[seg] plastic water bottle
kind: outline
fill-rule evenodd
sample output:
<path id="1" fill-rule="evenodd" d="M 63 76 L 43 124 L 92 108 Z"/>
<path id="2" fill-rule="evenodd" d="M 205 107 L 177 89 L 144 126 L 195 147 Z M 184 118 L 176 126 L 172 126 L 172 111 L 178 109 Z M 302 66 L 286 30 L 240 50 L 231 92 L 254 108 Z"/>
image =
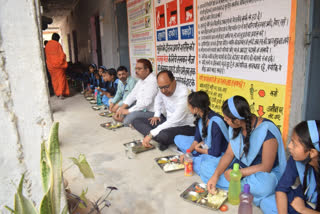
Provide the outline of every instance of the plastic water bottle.
<path id="1" fill-rule="evenodd" d="M 187 152 L 184 158 L 184 162 L 185 170 L 184 168 L 185 174 L 185 176 L 192 176 L 193 174 L 193 161 L 192 157 L 193 157 L 191 152 L 190 149 L 187 149 Z"/>
<path id="2" fill-rule="evenodd" d="M 135 154 L 132 149 L 132 146 L 128 145 L 127 147 L 126 145 L 125 152 L 128 159 L 134 159 L 135 158 Z"/>
<path id="3" fill-rule="evenodd" d="M 102 105 L 101 95 L 99 91 L 98 90 L 97 97 L 97 104 L 98 106 Z"/>
<path id="4" fill-rule="evenodd" d="M 240 164 L 236 163 L 233 165 L 233 169 L 230 174 L 230 180 L 228 194 L 228 200 L 230 204 L 234 205 L 238 205 L 240 202 L 240 200 L 241 184 L 240 182 L 242 175 L 239 169 L 239 165 Z"/>
<path id="5" fill-rule="evenodd" d="M 94 93 L 94 99 L 98 99 L 97 98 L 98 91 L 97 88 L 95 88 Z"/>
<path id="6" fill-rule="evenodd" d="M 250 186 L 249 184 L 245 184 L 244 186 L 244 190 L 243 191 L 240 195 L 240 205 L 238 210 L 238 214 L 252 214 L 253 210 L 252 206 L 253 196 L 250 192 Z"/>

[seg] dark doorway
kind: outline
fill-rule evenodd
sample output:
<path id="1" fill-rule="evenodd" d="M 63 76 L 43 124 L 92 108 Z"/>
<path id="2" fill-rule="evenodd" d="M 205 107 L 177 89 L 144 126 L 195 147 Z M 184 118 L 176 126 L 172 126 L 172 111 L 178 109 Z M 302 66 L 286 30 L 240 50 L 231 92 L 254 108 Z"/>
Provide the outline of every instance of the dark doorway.
<path id="1" fill-rule="evenodd" d="M 103 65 L 102 58 L 101 44 L 100 23 L 99 16 L 95 16 L 95 22 L 96 38 L 96 44 L 97 42 L 96 47 L 98 49 L 96 49 L 98 61 L 98 65 Z"/>
<path id="2" fill-rule="evenodd" d="M 128 36 L 128 31 L 127 14 L 126 1 L 117 1 L 115 2 L 116 14 L 117 33 L 118 35 L 118 49 L 120 60 L 120 65 L 125 66 L 129 69 L 130 69 L 129 53 Z"/>
<path id="3" fill-rule="evenodd" d="M 305 119 L 308 120 L 312 119 L 313 120 L 320 120 L 320 83 L 319 85 L 320 79 L 320 0 L 311 0 L 310 3 L 310 24 L 308 36 L 309 40 L 308 42 L 309 46 L 309 64 L 306 77 L 306 96 L 305 101 L 306 99 L 305 106 Z"/>
<path id="4" fill-rule="evenodd" d="M 70 62 L 73 62 L 72 57 L 71 41 L 71 37 L 70 34 L 67 34 L 68 44 L 69 59 Z"/>
<path id="5" fill-rule="evenodd" d="M 74 54 L 74 58 L 76 64 L 78 61 L 78 53 L 77 38 L 77 33 L 74 29 L 72 32 L 73 40 Z"/>

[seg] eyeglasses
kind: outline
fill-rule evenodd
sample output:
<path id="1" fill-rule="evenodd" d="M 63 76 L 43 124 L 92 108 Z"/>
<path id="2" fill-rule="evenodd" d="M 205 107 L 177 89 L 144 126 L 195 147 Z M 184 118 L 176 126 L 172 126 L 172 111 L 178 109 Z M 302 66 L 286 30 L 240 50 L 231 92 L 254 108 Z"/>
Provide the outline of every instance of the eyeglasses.
<path id="1" fill-rule="evenodd" d="M 160 90 L 165 90 L 169 89 L 169 88 L 171 84 L 171 82 L 169 85 L 158 87 Z"/>

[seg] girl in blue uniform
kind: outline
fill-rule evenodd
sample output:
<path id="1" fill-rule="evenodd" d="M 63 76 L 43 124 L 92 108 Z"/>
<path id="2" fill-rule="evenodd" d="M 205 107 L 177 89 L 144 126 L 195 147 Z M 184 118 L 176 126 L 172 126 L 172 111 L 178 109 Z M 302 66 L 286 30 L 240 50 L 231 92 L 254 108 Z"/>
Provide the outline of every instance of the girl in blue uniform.
<path id="1" fill-rule="evenodd" d="M 101 86 L 102 88 L 105 84 L 105 82 L 103 78 L 103 72 L 107 70 L 108 69 L 104 66 L 99 66 L 99 69 L 98 70 L 101 81 Z"/>
<path id="2" fill-rule="evenodd" d="M 255 205 L 259 206 L 262 199 L 274 193 L 277 183 L 285 169 L 286 161 L 283 143 L 279 129 L 269 120 L 258 117 L 250 112 L 250 108 L 248 102 L 242 96 L 234 96 L 224 102 L 222 108 L 224 119 L 229 125 L 229 132 L 230 142 L 225 153 L 221 158 L 219 162 L 211 162 L 211 175 L 207 184 L 209 192 L 215 194 L 216 187 L 228 189 L 231 169 L 234 163 L 239 163 L 242 176 L 241 185 L 250 184 L 250 189 L 253 196 Z"/>
<path id="3" fill-rule="evenodd" d="M 94 90 L 95 89 L 99 87 L 99 88 L 103 86 L 103 84 L 101 76 L 100 76 L 98 71 L 94 71 L 94 78 L 93 82 L 91 86 Z"/>
<path id="4" fill-rule="evenodd" d="M 269 213 L 275 213 L 284 214 L 288 213 L 292 214 L 301 213 L 312 213 L 320 213 L 320 166 L 319 143 L 320 121 L 310 120 L 312 121 L 304 121 L 300 123 L 294 128 L 290 142 L 288 145 L 288 149 L 291 155 L 288 159 L 286 169 L 276 189 L 276 194 L 269 197 L 263 200 L 261 206 L 269 209 Z M 291 187 L 296 183 L 297 177 L 299 180 L 299 185 L 295 188 Z"/>
<path id="5" fill-rule="evenodd" d="M 176 136 L 174 140 L 176 145 L 182 152 L 186 153 L 187 148 L 193 153 L 193 169 L 200 177 L 202 173 L 200 167 L 201 163 L 207 159 L 215 158 L 219 158 L 225 151 L 227 147 L 229 139 L 227 126 L 220 115 L 210 109 L 210 101 L 207 93 L 202 91 L 192 92 L 188 97 L 188 108 L 196 117 L 195 123 L 196 127 L 196 131 L 195 136 L 186 136 L 180 135 Z"/>
<path id="6" fill-rule="evenodd" d="M 83 78 L 83 88 L 85 89 L 84 92 L 87 95 L 89 95 L 93 93 L 94 87 L 95 77 L 94 72 L 96 71 L 97 67 L 95 64 L 90 64 L 89 67 L 89 71 L 84 73 Z"/>
<path id="7" fill-rule="evenodd" d="M 115 69 L 114 68 L 110 68 L 105 71 L 103 71 L 103 75 L 104 83 L 105 81 L 104 87 L 99 90 L 102 94 L 103 95 L 102 100 L 102 101 L 104 105 L 109 107 L 110 104 L 109 103 L 116 93 L 119 80 L 117 77 L 117 73 Z"/>

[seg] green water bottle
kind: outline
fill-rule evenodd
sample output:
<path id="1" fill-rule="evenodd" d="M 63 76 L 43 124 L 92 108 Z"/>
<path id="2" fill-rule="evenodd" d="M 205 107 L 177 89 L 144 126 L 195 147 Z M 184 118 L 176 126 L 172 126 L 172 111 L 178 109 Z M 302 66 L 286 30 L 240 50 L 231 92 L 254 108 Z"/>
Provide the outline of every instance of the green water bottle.
<path id="1" fill-rule="evenodd" d="M 233 165 L 233 169 L 230 173 L 230 180 L 228 194 L 228 200 L 230 204 L 234 205 L 238 205 L 240 202 L 241 184 L 240 182 L 242 175 L 239 169 L 239 165 L 240 164 L 236 163 Z"/>
<path id="2" fill-rule="evenodd" d="M 101 96 L 99 91 L 98 90 L 97 97 L 97 104 L 98 106 L 102 105 L 102 101 Z"/>

